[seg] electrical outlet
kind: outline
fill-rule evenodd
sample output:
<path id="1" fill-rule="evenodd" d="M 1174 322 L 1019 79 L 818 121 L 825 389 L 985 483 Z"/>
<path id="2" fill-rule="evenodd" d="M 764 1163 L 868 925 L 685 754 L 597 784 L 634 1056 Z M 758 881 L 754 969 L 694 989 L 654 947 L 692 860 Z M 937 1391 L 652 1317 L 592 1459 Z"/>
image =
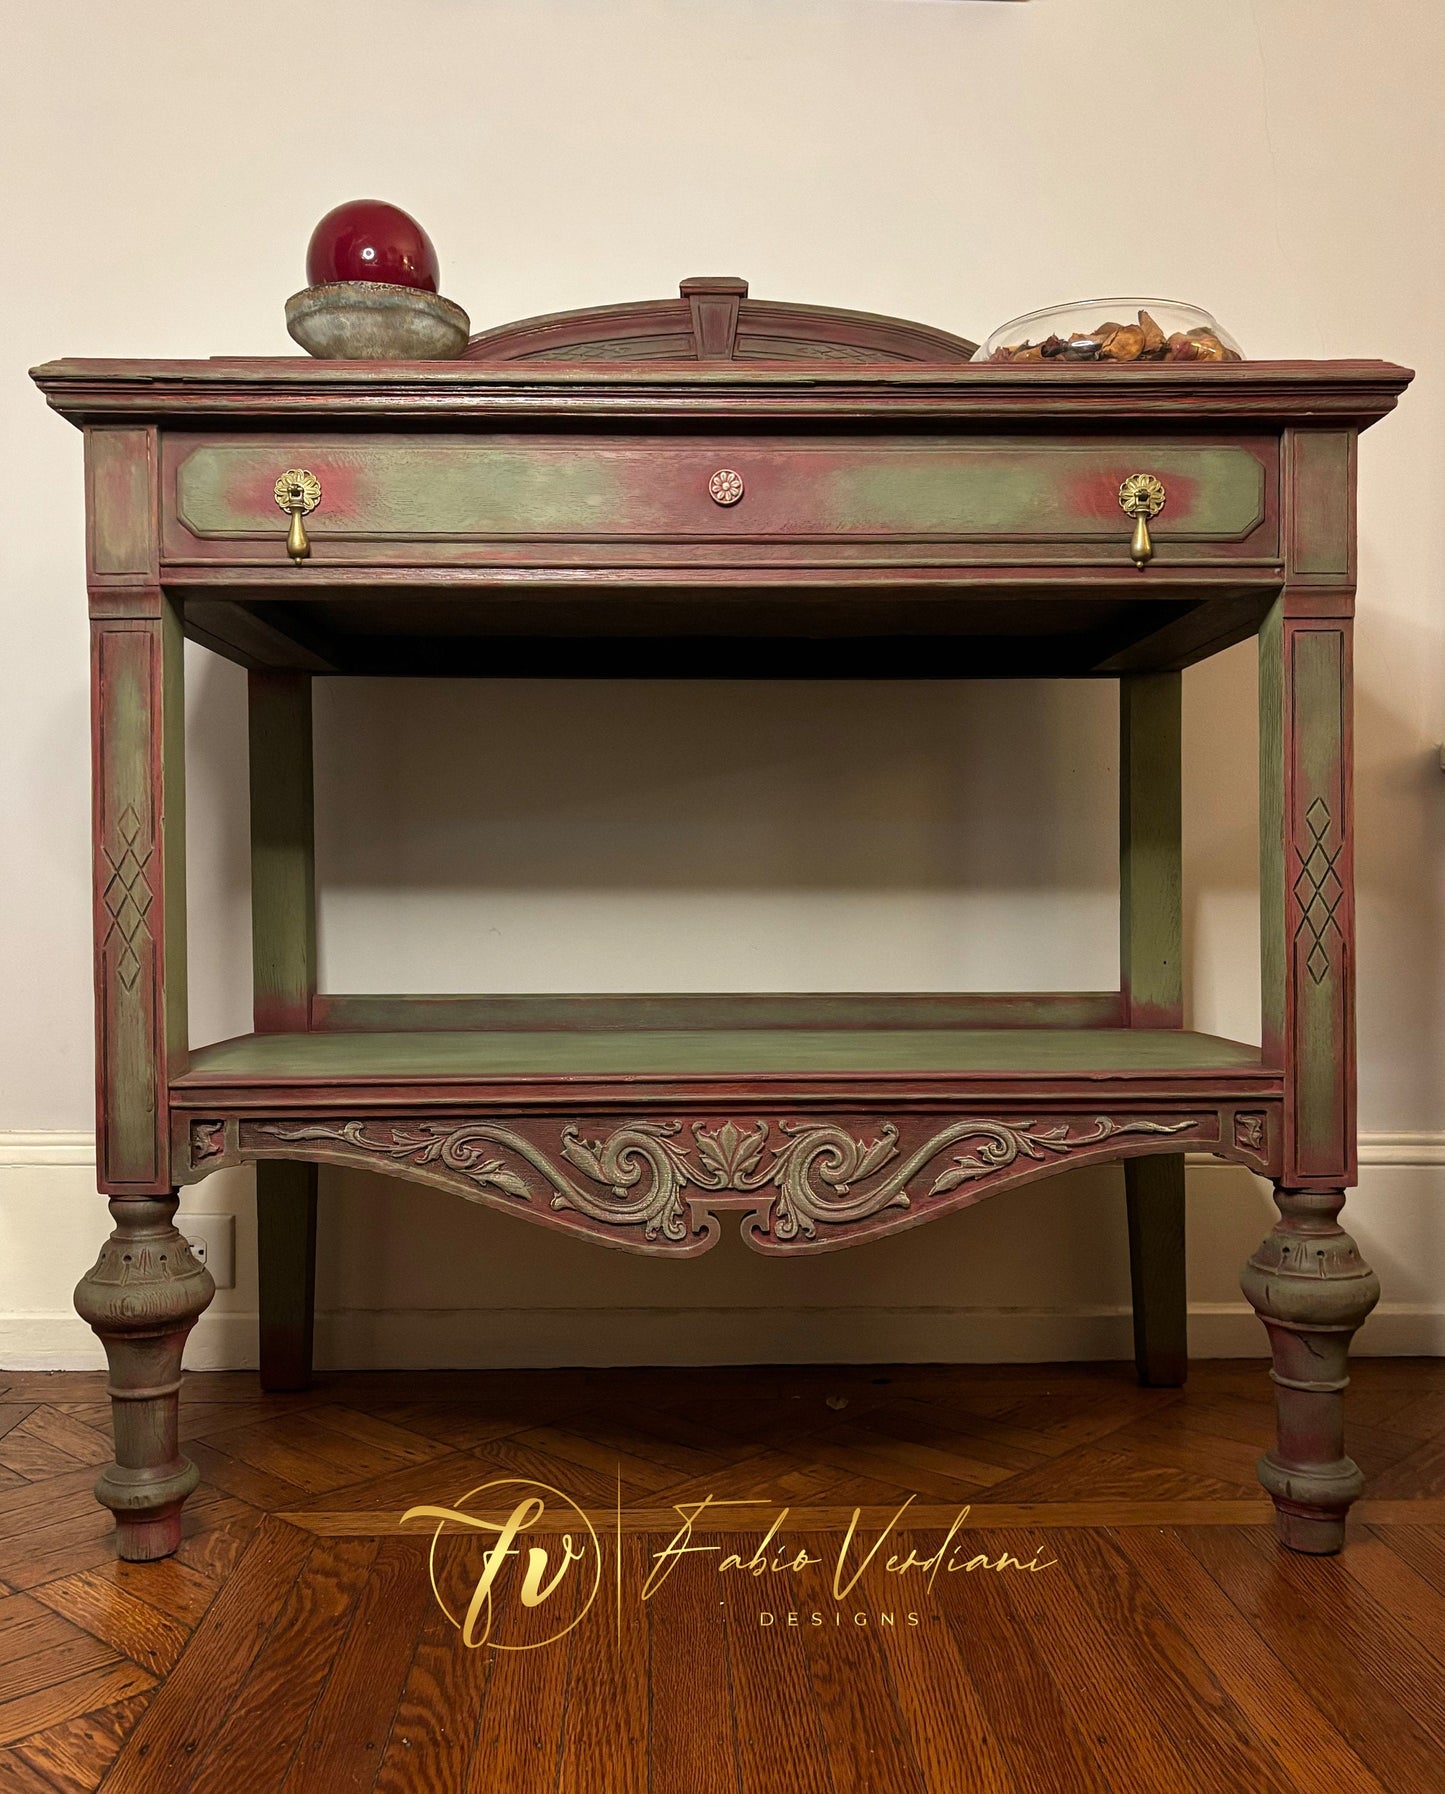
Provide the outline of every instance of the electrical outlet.
<path id="1" fill-rule="evenodd" d="M 177 1223 L 196 1257 L 210 1272 L 217 1289 L 234 1288 L 235 1244 L 235 1221 L 233 1215 L 196 1213 L 180 1215 Z"/>

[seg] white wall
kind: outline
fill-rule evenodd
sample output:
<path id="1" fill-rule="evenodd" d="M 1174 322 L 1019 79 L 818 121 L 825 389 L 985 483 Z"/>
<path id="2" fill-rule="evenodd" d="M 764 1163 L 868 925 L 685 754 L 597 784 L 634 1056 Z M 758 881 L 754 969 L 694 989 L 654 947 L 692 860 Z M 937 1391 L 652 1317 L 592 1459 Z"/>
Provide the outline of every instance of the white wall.
<path id="1" fill-rule="evenodd" d="M 1158 6 L 1120 42 L 1121 8 L 1100 0 L 927 4 L 920 0 L 473 0 L 313 0 L 295 34 L 274 13 L 236 4 L 174 10 L 2 2 L 0 346 L 1 745 L 0 1362 L 82 1363 L 94 1350 L 67 1301 L 105 1226 L 91 1187 L 86 675 L 79 437 L 47 413 L 23 370 L 56 354 L 183 355 L 286 353 L 281 303 L 299 285 L 309 225 L 340 198 L 377 193 L 418 213 L 441 249 L 444 288 L 480 326 L 563 306 L 670 293 L 686 273 L 741 272 L 755 293 L 898 312 L 976 336 L 1022 309 L 1085 292 L 1170 292 L 1209 304 L 1256 356 L 1384 355 L 1419 368 L 1417 385 L 1362 445 L 1358 740 L 1363 1179 L 1352 1222 L 1387 1286 L 1364 1348 L 1438 1350 L 1445 1336 L 1439 1200 L 1445 1193 L 1441 712 L 1445 680 L 1445 225 L 1445 15 L 1433 0 L 1215 0 Z M 320 692 L 324 963 L 333 988 L 765 988 L 1091 985 L 1113 976 L 1113 718 L 1106 688 L 576 685 L 396 687 L 330 682 Z M 812 1263 L 767 1263 L 729 1245 L 694 1265 L 656 1265 L 554 1238 L 431 1192 L 358 1176 L 329 1178 L 323 1211 L 322 1352 L 337 1363 L 716 1357 L 1106 1355 L 1127 1349 L 1127 1279 L 1117 1174 L 1086 1171 L 1019 1193 L 919 1232 Z M 1255 1029 L 1253 667 L 1241 648 L 1187 678 L 1188 920 L 1196 1023 L 1249 1037 Z M 242 680 L 233 667 L 191 653 L 193 1031 L 207 1039 L 247 1026 Z M 1269 1221 L 1266 1196 L 1243 1172 L 1199 1169 L 1190 1243 L 1196 1350 L 1256 1350 L 1234 1273 Z M 255 1355 L 248 1177 L 241 1172 L 190 1190 L 188 1209 L 237 1209 L 243 1272 L 196 1333 L 193 1363 L 244 1363 Z"/>

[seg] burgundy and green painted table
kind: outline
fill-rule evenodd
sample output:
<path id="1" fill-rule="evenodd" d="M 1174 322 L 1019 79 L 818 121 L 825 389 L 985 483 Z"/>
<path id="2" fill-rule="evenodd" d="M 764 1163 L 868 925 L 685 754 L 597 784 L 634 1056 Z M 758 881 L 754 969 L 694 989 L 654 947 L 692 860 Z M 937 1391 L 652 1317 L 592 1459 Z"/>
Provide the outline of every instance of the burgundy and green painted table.
<path id="1" fill-rule="evenodd" d="M 754 1249 L 788 1256 L 859 1244 L 1076 1164 L 1125 1161 L 1140 1373 L 1162 1383 L 1184 1375 L 1183 1154 L 1207 1151 L 1273 1179 L 1281 1217 L 1243 1275 L 1272 1344 L 1280 1434 L 1260 1467 L 1288 1547 L 1335 1551 L 1361 1480 L 1341 1435 L 1348 1344 L 1378 1289 L 1337 1217 L 1356 1172 L 1350 727 L 1356 437 L 1394 406 L 1410 375 L 1382 362 L 1000 367 L 965 362 L 970 344 L 907 321 L 749 300 L 740 281 L 687 281 L 679 299 L 556 315 L 484 334 L 458 362 L 401 365 L 281 360 L 58 361 L 35 374 L 52 406 L 85 430 L 94 687 L 94 831 L 99 1179 L 115 1228 L 76 1296 L 110 1358 L 117 1458 L 98 1483 L 127 1558 L 169 1553 L 196 1473 L 176 1444 L 181 1349 L 213 1286 L 173 1225 L 179 1186 L 245 1160 L 257 1164 L 264 1380 L 285 1388 L 309 1377 L 316 1167 L 327 1162 L 390 1172 L 611 1247 L 680 1258 L 708 1249 L 731 1210 Z M 310 692 L 318 675 L 1102 676 L 1121 692 L 1121 975 L 1118 990 L 1017 995 L 506 997 L 345 996 L 316 988 Z M 1259 643 L 1262 1046 L 1187 1031 L 1180 974 L 1180 669 L 1253 634 Z M 188 636 L 250 669 L 254 1033 L 193 1047 L 186 1006 L 182 640 Z M 1119 494 L 1136 473 L 1161 483 L 1147 559 Z"/>

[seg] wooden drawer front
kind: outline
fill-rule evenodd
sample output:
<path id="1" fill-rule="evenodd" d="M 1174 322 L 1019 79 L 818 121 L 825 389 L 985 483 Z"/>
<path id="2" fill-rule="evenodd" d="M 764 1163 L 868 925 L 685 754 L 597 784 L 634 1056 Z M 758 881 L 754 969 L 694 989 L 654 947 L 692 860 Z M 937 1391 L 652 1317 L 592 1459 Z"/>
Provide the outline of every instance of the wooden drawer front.
<path id="1" fill-rule="evenodd" d="M 169 562 L 285 565 L 285 518 L 273 499 L 275 478 L 289 467 L 309 468 L 321 481 L 322 501 L 308 520 L 316 564 L 411 564 L 681 566 L 1126 562 L 1130 523 L 1118 507 L 1118 485 L 1131 472 L 1152 472 L 1163 481 L 1169 498 L 1154 530 L 1160 565 L 1274 560 L 1278 553 L 1276 438 L 1090 436 L 1061 439 L 982 436 L 851 437 L 515 435 L 330 437 L 318 436 L 171 437 L 166 445 L 164 551 Z M 709 484 L 722 469 L 740 475 L 744 494 L 736 504 L 716 503 Z"/>

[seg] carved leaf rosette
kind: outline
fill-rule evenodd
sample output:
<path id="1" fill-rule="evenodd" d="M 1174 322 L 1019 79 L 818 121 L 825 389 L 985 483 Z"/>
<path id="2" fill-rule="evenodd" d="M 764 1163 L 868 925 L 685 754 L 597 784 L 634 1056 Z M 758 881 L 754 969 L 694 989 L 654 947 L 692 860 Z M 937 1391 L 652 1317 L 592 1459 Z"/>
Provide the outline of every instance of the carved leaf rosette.
<path id="1" fill-rule="evenodd" d="M 744 1209 L 744 1236 L 763 1252 L 820 1250 L 849 1243 L 978 1199 L 998 1185 L 1037 1177 L 1074 1159 L 1106 1158 L 1121 1151 L 1160 1150 L 1176 1136 L 1198 1135 L 1210 1117 L 1116 1117 L 1096 1115 L 1043 1121 L 969 1118 L 925 1135 L 906 1149 L 893 1121 L 858 1128 L 831 1121 L 684 1122 L 678 1119 L 630 1121 L 589 1139 L 577 1123 L 560 1127 L 554 1149 L 512 1126 L 484 1121 L 395 1122 L 383 1119 L 242 1122 L 239 1131 L 239 1156 L 299 1156 L 367 1166 L 440 1184 L 476 1201 L 506 1208 L 632 1250 L 690 1255 L 705 1250 L 720 1236 L 714 1209 Z M 219 1149 L 214 1123 L 192 1123 L 192 1154 L 205 1158 Z M 533 1136 L 556 1125 L 530 1123 Z"/>

